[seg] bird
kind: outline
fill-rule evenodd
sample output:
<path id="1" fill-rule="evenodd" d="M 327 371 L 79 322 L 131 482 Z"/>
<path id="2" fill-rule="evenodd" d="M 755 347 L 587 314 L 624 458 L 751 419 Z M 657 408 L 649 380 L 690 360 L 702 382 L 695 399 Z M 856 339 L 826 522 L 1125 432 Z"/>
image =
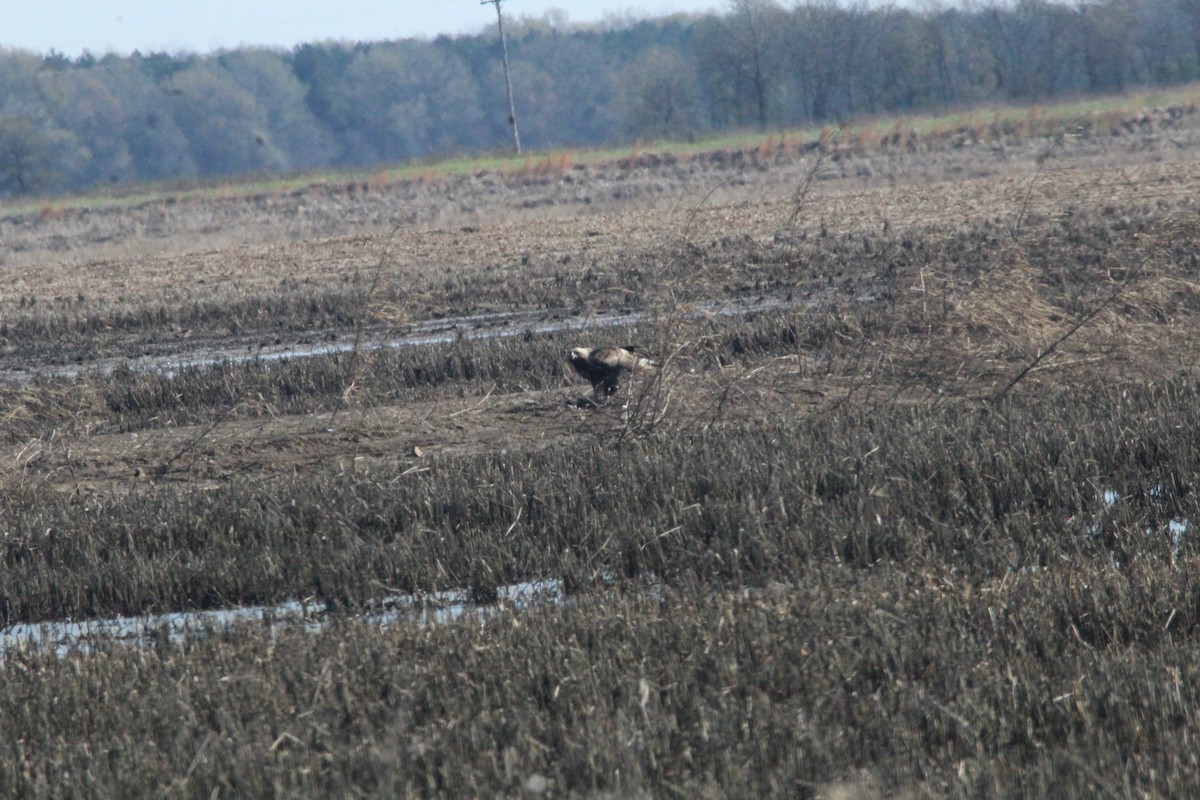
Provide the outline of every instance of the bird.
<path id="1" fill-rule="evenodd" d="M 607 399 L 618 391 L 622 374 L 655 367 L 655 362 L 641 353 L 633 346 L 622 347 L 606 346 L 597 348 L 578 347 L 571 350 L 569 357 L 570 364 L 577 373 L 592 383 L 594 397 Z"/>

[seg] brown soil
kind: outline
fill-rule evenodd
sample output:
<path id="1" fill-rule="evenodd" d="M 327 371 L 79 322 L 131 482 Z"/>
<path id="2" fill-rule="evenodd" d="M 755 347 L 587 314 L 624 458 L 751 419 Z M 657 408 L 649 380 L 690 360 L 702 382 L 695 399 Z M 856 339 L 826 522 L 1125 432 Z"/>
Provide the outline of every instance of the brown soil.
<path id="1" fill-rule="evenodd" d="M 623 258 L 678 259 L 686 242 L 711 255 L 729 237 L 767 248 L 784 237 L 805 242 L 838 235 L 939 237 L 949 231 L 989 225 L 1012 230 L 1010 275 L 990 287 L 985 277 L 967 293 L 935 290 L 946 264 L 915 265 L 901 305 L 919 317 L 941 307 L 945 337 L 918 353 L 904 352 L 911 342 L 882 342 L 869 358 L 896 366 L 875 384 L 869 369 L 818 372 L 795 354 L 699 375 L 681 371 L 672 378 L 672 407 L 682 424 L 704 424 L 709 415 L 799 413 L 870 398 L 925 402 L 932 396 L 977 397 L 998 391 L 1026 364 L 1039 364 L 1028 379 L 1149 380 L 1190 371 L 1199 325 L 1177 302 L 1153 313 L 1164 291 L 1195 294 L 1195 282 L 1149 283 L 1123 297 L 1134 309 L 1118 320 L 1101 314 L 1085 326 L 1060 361 L 1040 363 L 1037 356 L 1081 318 L 1039 307 L 1018 280 L 1025 251 L 1079 215 L 1135 216 L 1193 229 L 1200 168 L 1195 142 L 1200 127 L 1185 125 L 1164 132 L 1048 143 L 1044 140 L 838 156 L 817 164 L 815 154 L 731 166 L 722 159 L 697 158 L 660 164 L 587 166 L 549 175 L 483 175 L 381 186 L 318 186 L 280 196 L 176 197 L 109 211 L 47 208 L 41 215 L 0 219 L 0 315 L 16 315 L 33 302 L 52 305 L 79 299 L 137 305 L 212 301 L 302 286 L 332 285 L 374 275 L 389 285 L 420 287 L 402 308 L 387 309 L 391 323 L 514 308 L 491 297 L 452 301 L 436 289 L 440 280 L 487 270 L 499 282 L 534 282 L 565 271 L 603 270 Z M 269 417 L 121 434 L 70 433 L 6 446 L 0 456 L 3 482 L 48 485 L 67 492 L 126 490 L 143 481 L 188 481 L 202 487 L 235 475 L 267 475 L 336 465 L 345 471 L 395 462 L 415 471 L 440 454 L 536 447 L 599 431 L 618 436 L 626 422 L 619 402 L 599 411 L 578 404 L 584 387 L 567 375 L 560 389 L 460 397 L 454 391 L 424 403 L 362 407 L 309 417 Z M 194 350 L 187 331 L 162 330 L 160 339 L 176 354 Z M 814 168 L 817 179 L 797 207 L 794 194 Z"/>

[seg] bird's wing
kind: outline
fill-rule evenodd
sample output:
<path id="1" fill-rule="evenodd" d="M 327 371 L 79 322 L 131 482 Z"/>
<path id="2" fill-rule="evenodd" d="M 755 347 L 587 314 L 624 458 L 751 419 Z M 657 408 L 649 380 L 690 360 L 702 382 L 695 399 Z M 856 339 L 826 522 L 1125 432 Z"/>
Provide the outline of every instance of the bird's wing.
<path id="1" fill-rule="evenodd" d="M 589 357 L 589 361 L 594 365 L 606 367 L 610 369 L 618 368 L 625 365 L 625 359 L 630 355 L 620 348 L 612 347 L 603 347 L 592 352 Z"/>

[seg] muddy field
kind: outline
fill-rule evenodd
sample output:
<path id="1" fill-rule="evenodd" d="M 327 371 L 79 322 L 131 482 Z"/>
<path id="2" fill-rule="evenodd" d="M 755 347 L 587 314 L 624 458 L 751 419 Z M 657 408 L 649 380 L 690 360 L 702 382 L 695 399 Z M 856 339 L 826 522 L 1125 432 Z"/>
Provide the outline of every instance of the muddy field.
<path id="1" fill-rule="evenodd" d="M 1200 602 L 1194 576 L 1200 384 L 1200 114 L 1144 111 L 1145 124 L 1056 138 L 990 137 L 864 147 L 847 141 L 580 165 L 561 158 L 473 176 L 328 182 L 280 193 L 176 192 L 124 205 L 48 203 L 39 212 L 0 214 L 0 534 L 0 619 L 5 625 L 309 601 L 335 621 L 315 633 L 244 625 L 188 641 L 5 654 L 0 724 L 18 743 L 0 758 L 0 787 L 20 795 L 318 796 L 357 793 L 409 796 L 1180 796 L 1198 787 L 1194 693 Z M 600 406 L 565 361 L 572 346 L 637 343 L 658 362 Z M 492 614 L 442 625 L 377 625 L 362 615 L 394 598 L 449 590 Z M 506 610 L 501 587 L 553 580 L 567 599 Z"/>
<path id="2" fill-rule="evenodd" d="M 195 433 L 169 412 L 139 435 L 94 397 L 114 369 L 149 382 L 171 367 L 266 358 L 264 370 L 302 370 L 305 354 L 341 354 L 347 415 L 326 397 L 327 414 L 282 416 L 251 387 L 232 391 L 218 427 L 205 431 L 208 473 L 286 469 L 309 462 L 494 447 L 501 442 L 568 438 L 612 414 L 581 414 L 569 401 L 584 387 L 554 356 L 574 345 L 608 341 L 624 326 L 687 368 L 670 372 L 674 418 L 698 414 L 731 384 L 767 410 L 920 390 L 976 397 L 998 390 L 1032 364 L 1038 379 L 1157 379 L 1193 371 L 1196 188 L 1200 174 L 1193 144 L 1200 125 L 1178 124 L 1133 135 L 1007 141 L 889 153 L 829 147 L 829 152 L 713 154 L 680 160 L 643 156 L 641 165 L 558 166 L 554 174 L 486 174 L 386 185 L 315 186 L 283 196 L 169 197 L 126 209 L 54 211 L 1 220 L 0 339 L 13 397 L 35 377 L 94 373 L 97 390 L 78 385 L 45 390 L 72 394 L 73 425 L 89 433 L 70 449 L 79 463 L 47 480 L 66 490 L 120 481 L 165 463 Z M 380 344 L 536 334 L 558 346 L 541 348 L 540 360 L 498 369 L 510 391 L 447 384 L 415 405 L 353 395 L 360 382 L 373 383 L 372 360 Z M 749 318 L 744 309 L 767 308 L 801 335 L 856 337 L 853 364 L 835 365 L 834 348 L 796 346 L 757 360 L 698 371 L 692 361 L 722 359 L 709 351 L 713 331 Z M 28 481 L 30 465 L 69 448 L 56 428 L 53 447 L 15 435 L 6 473 Z M 9 410 L 15 422 L 37 415 L 37 403 Z M 1071 327 L 1103 304 L 1097 317 L 1071 334 Z M 725 402 L 723 414 L 747 404 Z"/>

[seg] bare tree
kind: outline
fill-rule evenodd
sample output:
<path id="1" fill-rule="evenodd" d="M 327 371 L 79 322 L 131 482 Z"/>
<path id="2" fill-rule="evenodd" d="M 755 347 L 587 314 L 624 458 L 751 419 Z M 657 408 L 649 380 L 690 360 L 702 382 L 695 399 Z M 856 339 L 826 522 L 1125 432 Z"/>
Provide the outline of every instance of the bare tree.
<path id="1" fill-rule="evenodd" d="M 738 84 L 747 88 L 753 99 L 756 121 L 760 128 L 766 128 L 768 123 L 768 102 L 780 67 L 779 56 L 786 44 L 779 37 L 785 28 L 786 14 L 774 0 L 730 0 L 729 10 L 723 26 L 729 39 L 729 59 Z"/>
<path id="2" fill-rule="evenodd" d="M 624 123 L 627 132 L 632 136 L 677 138 L 691 134 L 698 127 L 701 114 L 695 89 L 698 83 L 693 66 L 677 52 L 666 47 L 651 46 L 625 68 L 620 81 Z"/>

